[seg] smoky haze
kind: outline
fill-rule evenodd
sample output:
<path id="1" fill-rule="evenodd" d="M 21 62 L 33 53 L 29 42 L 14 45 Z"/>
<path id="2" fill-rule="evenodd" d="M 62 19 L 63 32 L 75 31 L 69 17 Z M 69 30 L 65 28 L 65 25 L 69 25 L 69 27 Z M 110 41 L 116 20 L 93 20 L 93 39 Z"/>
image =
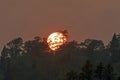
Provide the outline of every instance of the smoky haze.
<path id="1" fill-rule="evenodd" d="M 108 43 L 108 40 L 110 40 L 114 32 L 119 33 L 120 29 L 120 4 L 119 6 L 120 1 L 118 0 L 1 0 L 0 3 L 0 50 L 4 45 L 6 43 L 12 39 L 20 36 L 24 38 L 25 40 L 27 39 L 31 39 L 35 36 L 47 37 L 49 33 L 53 32 L 57 30 L 63 30 L 65 29 L 69 31 L 69 34 L 70 40 L 74 40 L 81 41 L 87 38 L 91 38 L 100 39 L 104 41 L 106 43 Z"/>

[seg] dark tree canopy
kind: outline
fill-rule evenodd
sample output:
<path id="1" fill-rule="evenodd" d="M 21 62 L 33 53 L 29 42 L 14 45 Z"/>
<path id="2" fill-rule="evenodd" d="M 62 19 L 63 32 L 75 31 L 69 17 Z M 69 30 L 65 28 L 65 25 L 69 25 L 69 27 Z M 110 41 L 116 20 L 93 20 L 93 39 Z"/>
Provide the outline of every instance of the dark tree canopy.
<path id="1" fill-rule="evenodd" d="M 0 63 L 0 80 L 119 80 L 120 62 L 120 35 L 114 34 L 112 40 L 110 40 L 109 45 L 105 46 L 102 40 L 91 39 L 87 39 L 79 44 L 76 40 L 70 41 L 65 43 L 67 44 L 62 45 L 58 50 L 54 51 L 50 50 L 47 43 L 46 38 L 42 38 L 38 36 L 34 37 L 34 39 L 32 40 L 25 41 L 20 37 L 14 39 L 9 42 L 5 45 L 4 46 L 1 52 Z M 67 30 L 63 30 L 65 31 L 61 31 L 64 35 L 68 37 L 68 33 Z"/>

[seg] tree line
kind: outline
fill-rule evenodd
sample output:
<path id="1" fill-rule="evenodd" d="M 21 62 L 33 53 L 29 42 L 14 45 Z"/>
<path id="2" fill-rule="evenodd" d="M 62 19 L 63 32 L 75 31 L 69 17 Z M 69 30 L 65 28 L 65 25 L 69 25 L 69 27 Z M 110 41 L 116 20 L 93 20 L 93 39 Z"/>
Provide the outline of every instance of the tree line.
<path id="1" fill-rule="evenodd" d="M 68 42 L 60 47 L 57 51 L 54 51 L 54 52 L 50 50 L 47 43 L 46 38 L 35 37 L 33 40 L 23 41 L 24 40 L 20 37 L 17 38 L 12 40 L 6 44 L 4 46 L 1 52 L 0 61 L 0 80 L 120 80 L 119 75 L 120 77 L 120 35 L 118 34 L 114 34 L 108 45 L 104 45 L 103 41 L 101 40 L 91 39 L 87 39 L 80 43 L 79 43 L 76 41 L 72 41 Z M 65 35 L 67 36 L 66 32 Z"/>
<path id="2" fill-rule="evenodd" d="M 116 77 L 116 73 L 114 71 L 113 65 L 112 67 L 110 64 L 105 65 L 102 63 L 101 62 L 94 67 L 88 59 L 85 64 L 81 69 L 81 72 L 76 72 L 72 70 L 66 73 L 65 78 L 64 80 L 120 80 L 120 77 Z"/>

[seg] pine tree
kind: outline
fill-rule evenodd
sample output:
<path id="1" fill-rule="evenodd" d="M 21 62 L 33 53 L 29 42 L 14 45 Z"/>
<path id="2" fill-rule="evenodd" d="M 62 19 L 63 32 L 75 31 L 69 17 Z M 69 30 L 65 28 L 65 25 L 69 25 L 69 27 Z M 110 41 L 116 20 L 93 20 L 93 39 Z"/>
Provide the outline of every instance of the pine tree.
<path id="1" fill-rule="evenodd" d="M 104 76 L 105 80 L 114 80 L 115 75 L 113 67 L 109 64 L 105 67 Z"/>
<path id="2" fill-rule="evenodd" d="M 98 80 L 103 80 L 104 79 L 103 75 L 104 77 L 104 67 L 102 63 L 99 63 L 99 65 L 97 65 L 97 67 L 94 73 L 95 73 L 95 76 L 94 77 Z"/>
<path id="3" fill-rule="evenodd" d="M 114 34 L 111 42 L 110 43 L 110 51 L 112 54 L 117 52 L 117 50 L 119 46 L 119 39 L 118 41 L 117 36 L 118 35 Z"/>
<path id="4" fill-rule="evenodd" d="M 86 62 L 86 63 L 82 69 L 81 75 L 82 74 L 85 80 L 92 80 L 93 76 L 93 72 L 92 65 L 88 59 Z"/>
<path id="5" fill-rule="evenodd" d="M 109 50 L 111 55 L 111 60 L 110 61 L 111 63 L 118 62 L 120 57 L 120 47 L 119 49 L 120 45 L 120 41 L 117 35 L 115 34 L 114 33 L 111 43 L 110 41 L 110 46 Z"/>

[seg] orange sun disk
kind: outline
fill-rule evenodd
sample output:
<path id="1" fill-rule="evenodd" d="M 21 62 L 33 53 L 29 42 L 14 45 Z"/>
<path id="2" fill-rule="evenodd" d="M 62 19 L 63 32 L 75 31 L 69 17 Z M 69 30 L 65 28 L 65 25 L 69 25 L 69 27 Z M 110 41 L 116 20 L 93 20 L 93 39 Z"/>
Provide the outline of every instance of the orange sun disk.
<path id="1" fill-rule="evenodd" d="M 67 42 L 67 38 L 63 33 L 59 32 L 55 32 L 51 34 L 50 34 L 48 38 L 47 37 L 47 42 L 51 50 L 55 51 L 56 50 L 59 48 L 61 48 L 59 47 Z"/>

